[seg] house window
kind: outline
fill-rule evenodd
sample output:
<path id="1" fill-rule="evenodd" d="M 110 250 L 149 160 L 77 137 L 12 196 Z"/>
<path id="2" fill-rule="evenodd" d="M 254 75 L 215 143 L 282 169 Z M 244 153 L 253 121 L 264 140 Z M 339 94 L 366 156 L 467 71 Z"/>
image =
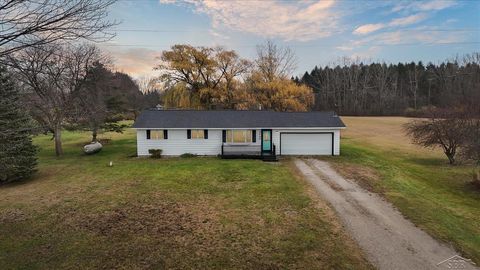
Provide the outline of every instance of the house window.
<path id="1" fill-rule="evenodd" d="M 252 141 L 252 130 L 227 130 L 226 133 L 226 142 L 231 143 L 251 143 Z"/>
<path id="2" fill-rule="evenodd" d="M 163 140 L 168 138 L 168 134 L 167 130 L 147 130 L 147 139 L 156 140 Z"/>
<path id="3" fill-rule="evenodd" d="M 205 139 L 206 135 L 205 137 L 206 131 L 204 130 L 191 130 L 191 139 Z"/>

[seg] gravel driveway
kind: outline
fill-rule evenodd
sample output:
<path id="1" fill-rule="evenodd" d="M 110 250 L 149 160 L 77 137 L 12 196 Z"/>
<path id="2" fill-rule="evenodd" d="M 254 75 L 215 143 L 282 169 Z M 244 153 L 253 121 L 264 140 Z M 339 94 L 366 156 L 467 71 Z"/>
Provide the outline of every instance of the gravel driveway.
<path id="1" fill-rule="evenodd" d="M 380 269 L 448 269 L 447 263 L 437 266 L 437 264 L 457 254 L 454 249 L 434 239 L 406 219 L 390 204 L 377 195 L 363 189 L 355 183 L 344 178 L 331 168 L 327 162 L 314 159 L 295 159 L 295 164 L 307 180 L 312 184 L 322 197 L 329 201 L 341 219 L 344 225 L 366 254 L 371 263 Z M 465 269 L 478 269 L 468 264 Z"/>

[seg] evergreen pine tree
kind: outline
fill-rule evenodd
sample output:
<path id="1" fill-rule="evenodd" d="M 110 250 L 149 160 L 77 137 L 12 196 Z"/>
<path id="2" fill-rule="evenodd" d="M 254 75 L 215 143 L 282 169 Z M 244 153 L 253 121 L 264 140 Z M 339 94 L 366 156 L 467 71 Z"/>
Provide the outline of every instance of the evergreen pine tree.
<path id="1" fill-rule="evenodd" d="M 32 175 L 35 170 L 36 162 L 36 147 L 32 144 L 31 133 L 32 123 L 31 119 L 25 112 L 20 103 L 19 94 L 14 85 L 8 72 L 2 67 L 0 67 L 0 184 L 14 181 L 26 178 Z"/>

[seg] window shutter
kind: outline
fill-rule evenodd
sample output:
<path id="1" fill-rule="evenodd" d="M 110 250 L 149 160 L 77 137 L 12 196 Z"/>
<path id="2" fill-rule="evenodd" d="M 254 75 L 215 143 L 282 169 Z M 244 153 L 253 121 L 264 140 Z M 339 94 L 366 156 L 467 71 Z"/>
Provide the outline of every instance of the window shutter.
<path id="1" fill-rule="evenodd" d="M 204 130 L 204 139 L 208 139 L 208 130 Z"/>
<path id="2" fill-rule="evenodd" d="M 146 139 L 150 139 L 151 138 L 150 135 L 150 130 L 146 130 Z"/>
<path id="3" fill-rule="evenodd" d="M 256 130 L 252 130 L 252 142 L 254 142 L 255 144 L 256 140 Z"/>
<path id="4" fill-rule="evenodd" d="M 189 128 L 187 131 L 187 139 L 191 139 L 191 131 Z"/>
<path id="5" fill-rule="evenodd" d="M 225 143 L 226 141 L 226 133 L 227 131 L 226 130 L 222 130 L 222 142 Z"/>
<path id="6" fill-rule="evenodd" d="M 163 130 L 164 139 L 168 139 L 168 130 Z"/>

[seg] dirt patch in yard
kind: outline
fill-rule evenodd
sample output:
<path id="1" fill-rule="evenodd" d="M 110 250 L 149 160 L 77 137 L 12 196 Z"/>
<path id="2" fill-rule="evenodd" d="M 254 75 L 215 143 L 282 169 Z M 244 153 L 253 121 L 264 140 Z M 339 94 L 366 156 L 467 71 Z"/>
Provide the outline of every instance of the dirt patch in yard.
<path id="1" fill-rule="evenodd" d="M 192 215 L 184 210 L 185 208 L 176 203 L 157 203 L 156 205 L 148 204 L 140 204 L 130 205 L 121 208 L 117 208 L 99 213 L 76 217 L 74 221 L 74 226 L 100 235 L 114 235 L 130 233 L 152 233 L 153 236 L 174 236 L 187 234 L 192 231 L 192 227 L 197 227 L 200 221 Z"/>
<path id="2" fill-rule="evenodd" d="M 82 212 L 72 216 L 70 219 L 66 220 L 67 225 L 87 231 L 94 234 L 114 236 L 133 233 L 148 234 L 155 238 L 176 238 L 184 236 L 194 232 L 198 233 L 212 229 L 212 223 L 218 222 L 218 215 L 215 209 L 200 201 L 193 203 L 182 203 L 171 201 L 164 199 L 158 199 L 162 196 L 155 196 L 156 200 L 152 202 L 133 201 L 96 213 L 88 213 Z"/>
<path id="3" fill-rule="evenodd" d="M 0 224 L 8 223 L 12 223 L 19 222 L 27 220 L 30 217 L 20 209 L 2 209 L 4 210 L 0 210 Z"/>
<path id="4" fill-rule="evenodd" d="M 380 187 L 379 183 L 382 179 L 379 173 L 374 169 L 369 167 L 356 164 L 340 163 L 330 162 L 330 164 L 339 174 L 348 179 L 356 182 L 363 188 L 371 192 L 383 193 L 385 191 Z"/>
<path id="5" fill-rule="evenodd" d="M 201 198 L 191 202 L 170 200 L 160 195 L 151 196 L 156 199 L 147 202 L 131 200 L 127 203 L 97 212 L 74 211 L 65 208 L 59 216 L 67 217 L 61 226 L 65 226 L 68 231 L 80 230 L 95 239 L 104 239 L 106 248 L 98 248 L 97 262 L 94 266 L 102 265 L 106 268 L 127 268 L 154 269 L 158 268 L 179 269 L 194 268 L 211 264 L 212 268 L 223 268 L 222 265 L 243 265 L 249 269 L 278 269 L 282 268 L 278 261 L 271 261 L 271 258 L 257 257 L 275 250 L 272 240 L 281 239 L 284 235 L 288 235 L 289 223 L 282 226 L 271 226 L 273 230 L 259 231 L 257 227 L 265 227 L 265 220 L 260 216 L 244 217 L 242 212 L 224 208 L 222 200 Z M 245 222 L 246 217 L 249 221 Z"/>
<path id="6" fill-rule="evenodd" d="M 212 253 L 218 253 L 218 249 L 227 246 L 222 237 L 216 237 L 220 232 L 221 226 L 218 213 L 215 209 L 200 201 L 193 203 L 181 203 L 159 199 L 152 202 L 130 201 L 126 204 L 96 213 L 81 211 L 75 213 L 65 220 L 63 225 L 70 230 L 80 230 L 97 238 L 104 238 L 110 248 L 106 249 L 101 257 L 103 265 L 114 268 L 129 265 L 142 268 L 160 267 L 175 268 L 181 268 L 182 262 L 187 266 L 191 258 L 207 258 Z M 134 255 L 138 253 L 151 255 L 144 258 Z M 176 252 L 168 252 L 169 248 Z"/>

